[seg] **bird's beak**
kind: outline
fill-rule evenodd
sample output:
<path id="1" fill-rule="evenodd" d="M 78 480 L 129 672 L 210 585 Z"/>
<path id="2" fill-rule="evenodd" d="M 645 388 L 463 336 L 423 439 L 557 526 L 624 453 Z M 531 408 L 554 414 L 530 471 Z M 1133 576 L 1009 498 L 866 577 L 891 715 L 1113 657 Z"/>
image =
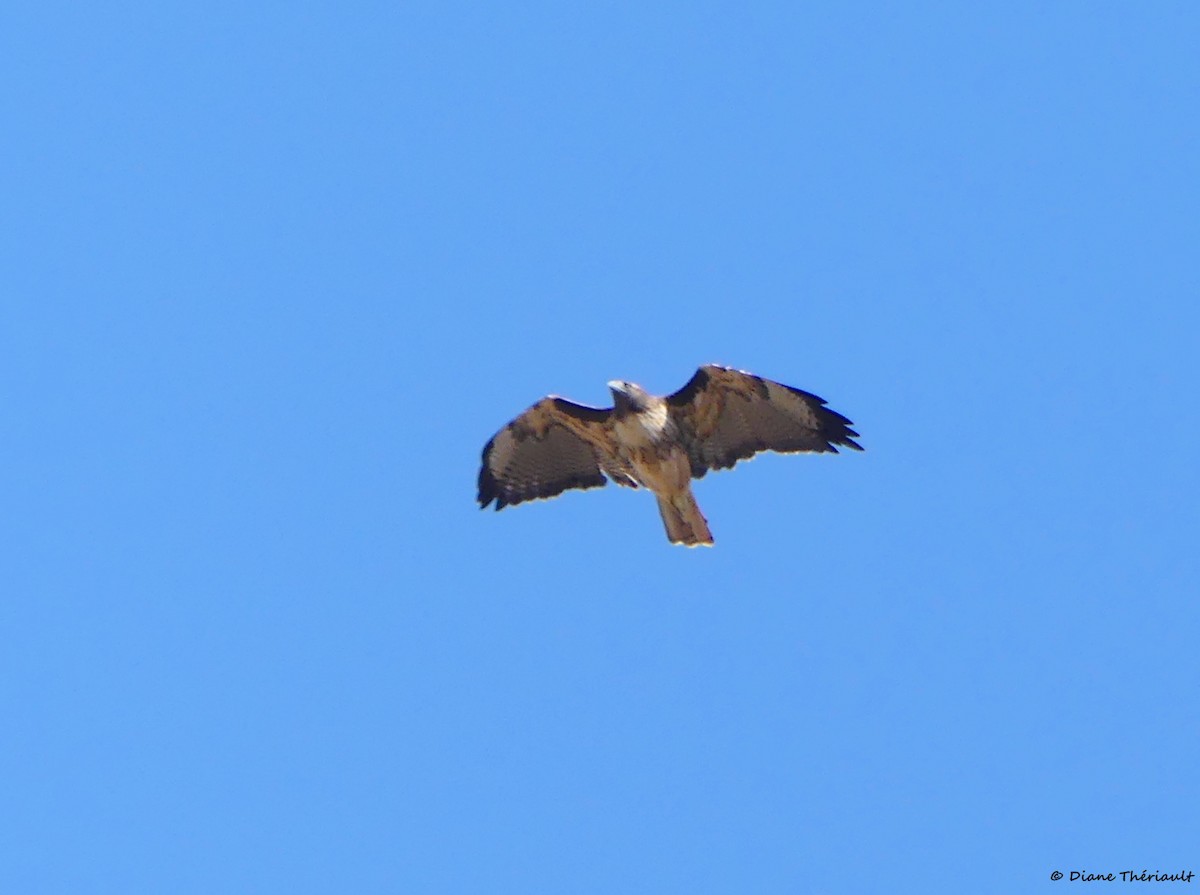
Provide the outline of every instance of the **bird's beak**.
<path id="1" fill-rule="evenodd" d="M 607 383 L 607 385 L 612 391 L 622 393 L 622 394 L 626 393 L 625 385 L 623 382 L 614 380 Z"/>

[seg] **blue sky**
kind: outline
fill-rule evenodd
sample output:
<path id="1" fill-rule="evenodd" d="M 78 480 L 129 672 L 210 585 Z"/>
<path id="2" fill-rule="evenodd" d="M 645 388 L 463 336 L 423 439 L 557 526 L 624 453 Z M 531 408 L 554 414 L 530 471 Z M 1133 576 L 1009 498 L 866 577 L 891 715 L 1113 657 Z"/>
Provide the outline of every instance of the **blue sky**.
<path id="1" fill-rule="evenodd" d="M 0 889 L 15 892 L 691 892 L 1055 892 L 1050 872 L 1200 869 L 1196 425 L 1200 171 L 1200 13 L 1192 3 L 1146 4 L 458 4 L 12 4 L 2 18 L 0 270 L 2 572 Z M 761 458 L 696 485 L 718 543 L 711 552 L 668 547 L 649 497 L 614 487 L 492 514 L 473 504 L 480 449 L 497 427 L 547 392 L 601 405 L 612 377 L 670 392 L 705 361 L 731 364 L 817 393 L 857 423 L 865 454 Z"/>

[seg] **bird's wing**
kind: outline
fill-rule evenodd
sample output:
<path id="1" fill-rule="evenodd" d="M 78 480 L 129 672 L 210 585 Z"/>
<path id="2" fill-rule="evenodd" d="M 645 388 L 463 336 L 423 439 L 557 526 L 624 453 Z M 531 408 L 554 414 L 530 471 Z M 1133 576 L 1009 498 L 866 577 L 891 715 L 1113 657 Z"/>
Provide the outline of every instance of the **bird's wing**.
<path id="1" fill-rule="evenodd" d="M 837 446 L 863 450 L 852 438 L 858 437 L 847 418 L 825 407 L 825 401 L 813 394 L 744 372 L 715 365 L 702 366 L 685 386 L 667 398 L 671 414 L 679 426 L 687 445 L 694 477 L 700 478 L 710 469 L 730 468 L 738 461 L 768 450 L 784 453 L 807 452 L 837 452 Z"/>
<path id="2" fill-rule="evenodd" d="M 552 395 L 541 400 L 513 420 L 496 434 L 484 448 L 478 482 L 478 501 L 483 508 L 494 501 L 496 510 L 530 500 L 553 497 L 570 488 L 584 489 L 603 486 L 610 461 L 606 424 L 612 411 L 579 405 Z"/>

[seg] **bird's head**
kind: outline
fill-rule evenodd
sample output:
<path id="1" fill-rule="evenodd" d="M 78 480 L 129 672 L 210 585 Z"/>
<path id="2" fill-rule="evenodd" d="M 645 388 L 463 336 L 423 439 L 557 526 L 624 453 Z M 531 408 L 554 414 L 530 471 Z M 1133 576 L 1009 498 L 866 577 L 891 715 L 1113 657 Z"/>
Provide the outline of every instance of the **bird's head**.
<path id="1" fill-rule="evenodd" d="M 618 413 L 635 412 L 645 409 L 648 405 L 650 398 L 649 394 L 636 384 L 631 382 L 615 380 L 607 383 L 614 397 L 614 408 Z"/>

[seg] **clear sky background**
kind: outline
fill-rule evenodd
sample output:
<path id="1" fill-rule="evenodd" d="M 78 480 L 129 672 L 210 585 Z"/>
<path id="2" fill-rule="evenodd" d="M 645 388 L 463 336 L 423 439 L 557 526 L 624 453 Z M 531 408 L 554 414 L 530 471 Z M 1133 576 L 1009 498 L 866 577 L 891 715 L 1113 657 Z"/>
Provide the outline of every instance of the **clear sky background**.
<path id="1" fill-rule="evenodd" d="M 8 4 L 0 30 L 0 395 L 0 715 L 0 891 L 18 893 L 698 893 L 1059 892 L 1050 872 L 1200 869 L 1200 652 L 1197 386 L 1200 349 L 1200 9 L 1193 2 L 1011 4 L 205 3 Z M 759 459 L 696 485 L 718 543 L 712 551 L 669 547 L 651 498 L 616 486 L 495 513 L 474 506 L 479 450 L 497 428 L 547 392 L 604 405 L 612 377 L 671 392 L 703 362 L 727 363 L 818 393 L 857 424 L 866 453 Z"/>

